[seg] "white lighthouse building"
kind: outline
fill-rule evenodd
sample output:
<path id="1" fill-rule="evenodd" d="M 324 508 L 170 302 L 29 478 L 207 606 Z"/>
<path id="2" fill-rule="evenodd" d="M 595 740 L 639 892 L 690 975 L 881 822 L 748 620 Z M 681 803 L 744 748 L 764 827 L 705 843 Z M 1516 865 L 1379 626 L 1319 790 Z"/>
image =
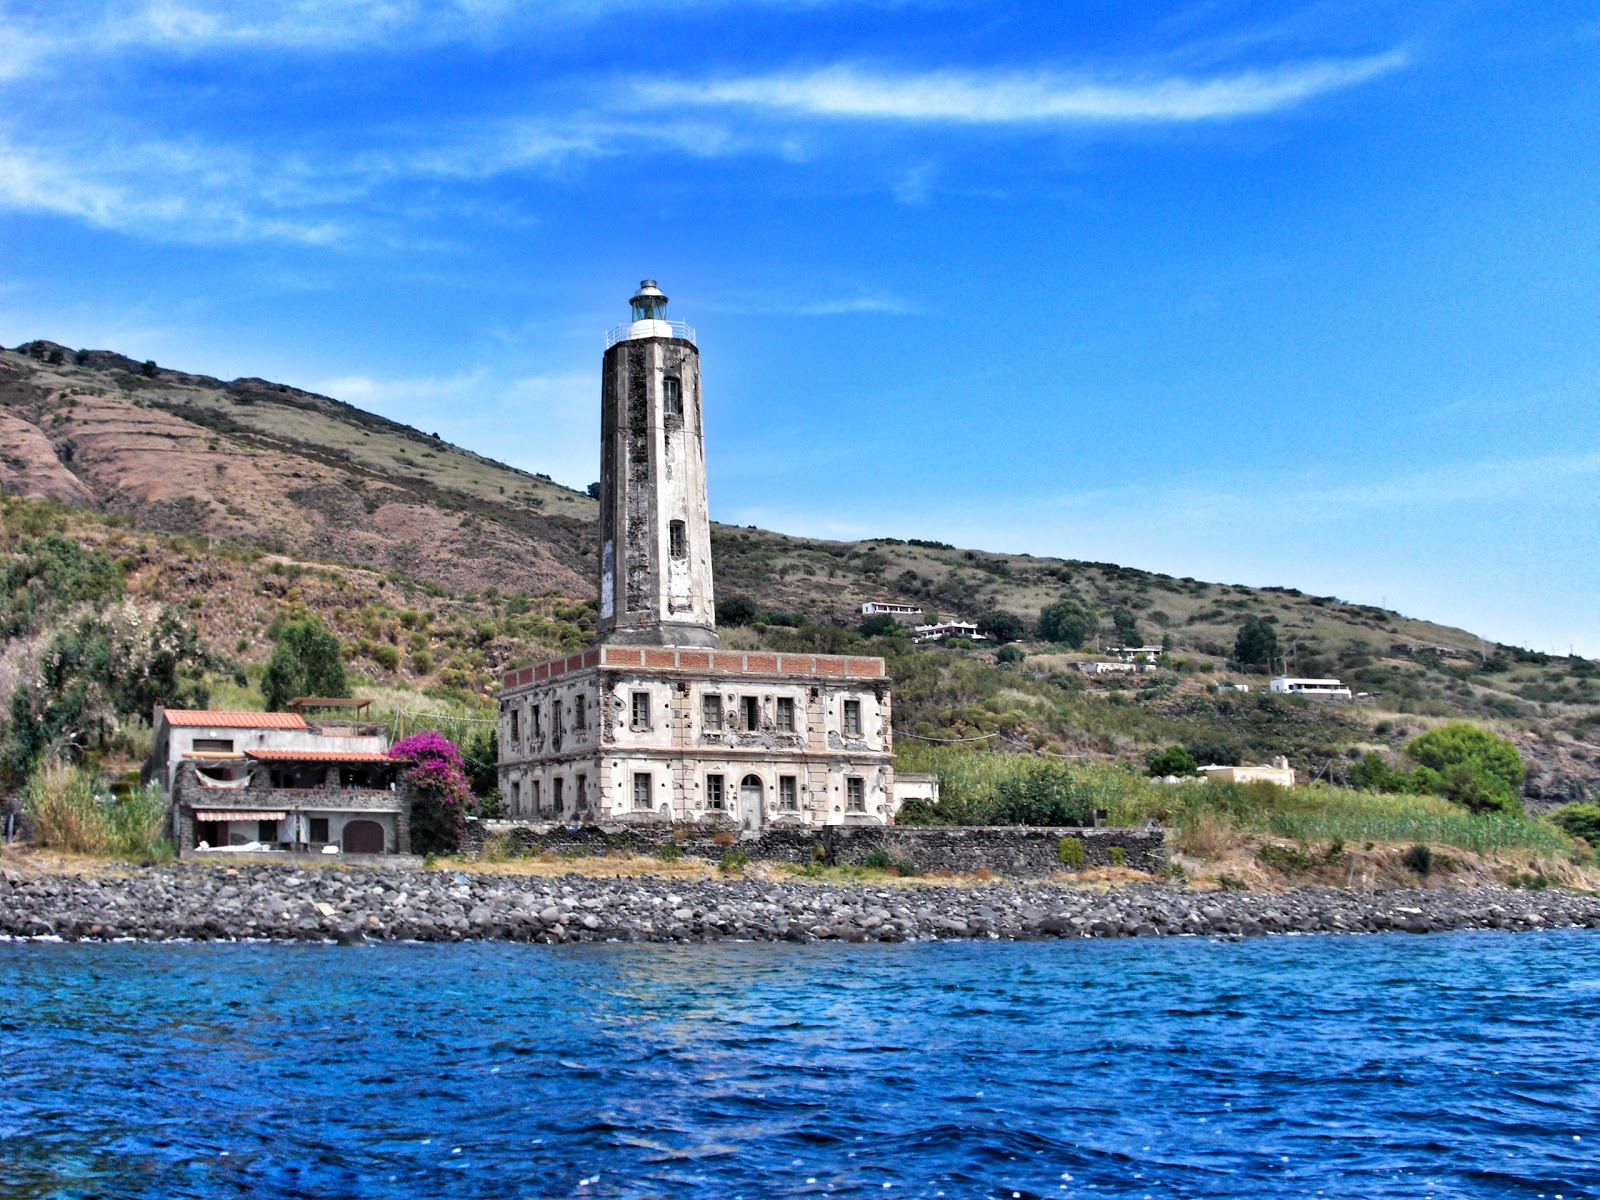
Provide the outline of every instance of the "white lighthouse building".
<path id="1" fill-rule="evenodd" d="M 693 328 L 666 317 L 667 296 L 646 279 L 631 299 L 631 320 L 608 334 L 602 369 L 599 619 L 596 645 L 577 653 L 507 672 L 500 698 L 500 789 L 513 819 L 536 822 L 716 822 L 754 832 L 771 825 L 892 824 L 895 808 L 890 686 L 882 658 L 727 650 L 716 632 L 706 487 L 699 355 Z"/>

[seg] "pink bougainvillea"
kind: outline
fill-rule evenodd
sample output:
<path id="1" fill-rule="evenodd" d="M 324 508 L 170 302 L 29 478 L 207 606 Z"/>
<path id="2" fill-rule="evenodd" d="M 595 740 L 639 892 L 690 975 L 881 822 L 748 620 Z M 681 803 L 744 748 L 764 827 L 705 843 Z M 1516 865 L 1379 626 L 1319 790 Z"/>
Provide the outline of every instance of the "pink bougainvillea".
<path id="1" fill-rule="evenodd" d="M 421 854 L 454 852 L 460 846 L 466 815 L 476 812 L 476 802 L 466 777 L 459 749 L 438 731 L 428 730 L 412 735 L 395 744 L 388 752 L 390 757 L 413 763 L 401 776 L 412 798 L 411 839 L 413 851 Z"/>

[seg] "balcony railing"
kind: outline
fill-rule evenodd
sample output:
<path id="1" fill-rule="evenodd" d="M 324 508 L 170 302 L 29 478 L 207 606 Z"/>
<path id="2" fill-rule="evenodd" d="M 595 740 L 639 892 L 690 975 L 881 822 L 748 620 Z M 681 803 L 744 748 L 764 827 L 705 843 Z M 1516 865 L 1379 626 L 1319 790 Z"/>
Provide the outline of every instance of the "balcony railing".
<path id="1" fill-rule="evenodd" d="M 636 324 L 647 324 L 666 327 L 671 333 L 665 334 L 652 331 L 641 336 L 669 336 L 697 344 L 695 329 L 685 321 L 659 319 L 648 322 L 631 322 L 620 324 L 607 332 L 605 346 L 608 350 L 621 341 L 628 340 L 630 330 Z"/>

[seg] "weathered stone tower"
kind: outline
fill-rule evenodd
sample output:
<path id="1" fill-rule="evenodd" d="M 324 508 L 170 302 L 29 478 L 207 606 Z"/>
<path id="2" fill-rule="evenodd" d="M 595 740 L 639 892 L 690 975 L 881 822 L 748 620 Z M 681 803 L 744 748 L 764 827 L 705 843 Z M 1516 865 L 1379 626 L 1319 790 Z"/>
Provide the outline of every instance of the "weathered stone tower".
<path id="1" fill-rule="evenodd" d="M 610 333 L 602 367 L 602 452 L 600 478 L 600 560 L 598 642 L 608 644 L 720 648 L 715 627 L 698 352 L 691 327 L 665 318 L 667 299 L 651 280 L 644 280 L 631 300 L 632 321 Z"/>
<path id="2" fill-rule="evenodd" d="M 892 696 L 882 658 L 727 650 L 715 630 L 698 353 L 692 328 L 665 318 L 666 297 L 647 279 L 632 299 L 633 320 L 609 332 L 603 364 L 599 611 L 597 643 L 583 651 L 506 672 L 500 697 L 500 789 L 513 820 L 529 822 L 631 822 L 731 824 L 753 835 L 768 826 L 891 824 L 899 802 L 893 764 Z"/>

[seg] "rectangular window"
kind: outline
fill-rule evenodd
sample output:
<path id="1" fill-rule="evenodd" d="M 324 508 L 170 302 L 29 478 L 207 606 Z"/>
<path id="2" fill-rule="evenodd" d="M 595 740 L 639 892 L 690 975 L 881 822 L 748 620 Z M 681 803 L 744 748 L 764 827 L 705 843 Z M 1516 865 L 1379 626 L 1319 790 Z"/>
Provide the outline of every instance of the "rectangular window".
<path id="1" fill-rule="evenodd" d="M 865 812 L 865 780 L 860 777 L 849 777 L 846 781 L 847 812 Z"/>
<path id="2" fill-rule="evenodd" d="M 778 782 L 779 809 L 785 811 L 797 811 L 799 807 L 798 796 L 798 782 L 796 776 L 780 776 Z"/>
<path id="3" fill-rule="evenodd" d="M 650 729 L 650 693 L 642 691 L 632 692 L 631 703 L 631 728 L 638 730 Z"/>
<path id="4" fill-rule="evenodd" d="M 668 376 L 663 379 L 663 412 L 668 415 L 681 415 L 683 411 L 680 378 Z"/>
<path id="5" fill-rule="evenodd" d="M 564 778 L 558 777 L 553 780 L 552 800 L 555 814 L 559 816 L 563 813 L 565 808 L 564 797 Z"/>
<path id="6" fill-rule="evenodd" d="M 861 712 L 861 701 L 848 699 L 843 702 L 843 731 L 846 736 L 860 736 L 862 731 Z"/>
<path id="7" fill-rule="evenodd" d="M 521 792 L 520 783 L 512 780 L 509 785 L 509 807 L 513 815 L 521 816 Z"/>
<path id="8" fill-rule="evenodd" d="M 587 727 L 587 709 L 585 697 L 578 697 L 573 700 L 574 729 L 578 731 L 585 731 Z"/>
<path id="9" fill-rule="evenodd" d="M 705 695 L 702 702 L 703 718 L 703 725 L 707 731 L 720 731 L 723 726 L 722 698 L 718 695 Z"/>
<path id="10" fill-rule="evenodd" d="M 669 545 L 671 558 L 682 559 L 687 557 L 687 544 L 686 523 L 680 520 L 674 520 L 669 523 Z"/>
<path id="11" fill-rule="evenodd" d="M 329 823 L 327 818 L 309 818 L 309 841 L 315 843 L 327 843 L 329 839 Z"/>
<path id="12" fill-rule="evenodd" d="M 581 773 L 575 776 L 574 783 L 574 804 L 576 808 L 581 809 L 585 803 L 587 776 Z"/>
<path id="13" fill-rule="evenodd" d="M 721 811 L 725 809 L 724 777 L 720 775 L 707 775 L 706 780 L 706 808 L 711 811 Z"/>
<path id="14" fill-rule="evenodd" d="M 234 751 L 234 741 L 231 739 L 195 738 L 192 744 L 192 750 L 198 752 L 225 752 L 230 753 Z"/>
<path id="15" fill-rule="evenodd" d="M 531 708 L 531 734 L 534 739 L 542 738 L 541 705 L 535 704 Z"/>
<path id="16" fill-rule="evenodd" d="M 639 772 L 633 775 L 633 808 L 637 811 L 649 811 L 652 807 L 652 774 Z"/>
<path id="17" fill-rule="evenodd" d="M 530 786 L 530 804 L 532 809 L 536 815 L 541 812 L 542 799 L 541 792 L 541 782 L 538 780 L 532 780 Z"/>
<path id="18" fill-rule="evenodd" d="M 257 836 L 256 840 L 265 843 L 274 843 L 277 838 L 277 822 L 273 820 L 258 820 L 257 825 Z"/>
<path id="19" fill-rule="evenodd" d="M 781 732 L 793 732 L 795 728 L 795 706 L 792 698 L 781 697 L 776 700 L 776 729 Z"/>
<path id="20" fill-rule="evenodd" d="M 754 696 L 746 696 L 741 698 L 741 708 L 742 726 L 745 731 L 750 732 L 759 731 L 761 719 L 759 698 Z"/>
<path id="21" fill-rule="evenodd" d="M 514 706 L 509 709 L 509 740 L 515 746 L 520 740 L 520 709 Z"/>

